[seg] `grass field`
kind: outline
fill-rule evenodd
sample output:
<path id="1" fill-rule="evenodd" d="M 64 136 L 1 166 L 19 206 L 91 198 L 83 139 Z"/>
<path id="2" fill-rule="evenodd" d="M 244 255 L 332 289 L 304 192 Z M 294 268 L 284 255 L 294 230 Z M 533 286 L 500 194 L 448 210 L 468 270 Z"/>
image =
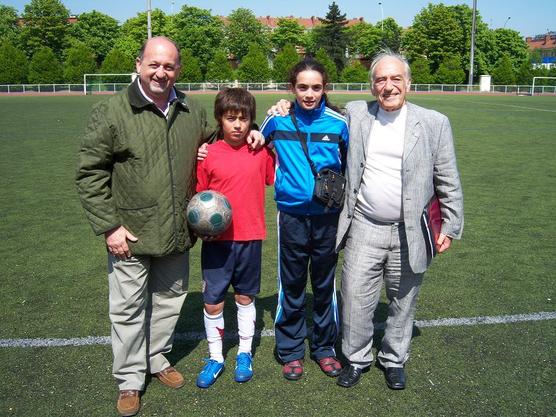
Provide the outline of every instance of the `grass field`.
<path id="1" fill-rule="evenodd" d="M 187 378 L 186 387 L 174 392 L 153 381 L 144 395 L 141 416 L 509 416 L 556 416 L 556 321 L 542 321 L 469 326 L 425 327 L 415 329 L 410 360 L 407 365 L 408 389 L 398 392 L 390 391 L 376 366 L 365 373 L 359 385 L 348 390 L 336 386 L 334 380 L 324 376 L 313 362 L 307 362 L 305 378 L 294 384 L 283 379 L 273 353 L 273 337 L 256 338 L 255 378 L 244 386 L 233 382 L 233 361 L 237 344 L 232 338 L 226 341 L 228 368 L 210 390 L 198 390 L 193 383 L 207 350 L 205 340 L 186 340 L 176 344 L 170 357 Z M 465 238 L 437 260 L 425 277 L 417 312 L 417 320 L 554 312 L 556 265 L 556 97 L 412 95 L 410 101 L 448 114 L 453 126 L 465 200 Z M 94 237 L 81 209 L 74 186 L 75 157 L 91 106 L 105 96 L 79 97 L 0 97 L 0 216 L 1 290 L 0 295 L 0 339 L 108 336 L 106 260 L 102 240 Z M 111 348 L 107 345 L 55 347 L 0 347 L 0 416 L 115 416 L 116 388 L 111 373 Z M 265 243 L 262 290 L 257 303 L 259 330 L 272 329 L 276 299 L 276 253 L 275 208 L 269 188 L 267 207 L 268 239 Z M 192 251 L 190 290 L 178 326 L 178 332 L 203 332 L 198 245 Z M 265 110 L 279 95 L 257 95 L 259 123 Z M 334 94 L 331 99 L 338 104 L 369 96 Z M 235 308 L 226 308 L 227 330 L 235 330 Z M 197 95 L 211 113 L 213 95 Z M 384 320 L 385 302 L 380 303 L 377 320 Z"/>

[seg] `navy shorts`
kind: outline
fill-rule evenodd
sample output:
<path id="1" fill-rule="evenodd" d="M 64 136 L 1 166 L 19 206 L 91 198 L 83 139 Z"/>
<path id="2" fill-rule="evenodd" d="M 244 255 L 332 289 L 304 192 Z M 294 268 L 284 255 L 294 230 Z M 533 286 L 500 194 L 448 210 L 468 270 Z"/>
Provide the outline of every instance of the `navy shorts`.
<path id="1" fill-rule="evenodd" d="M 255 296 L 260 292 L 261 270 L 262 240 L 253 241 L 221 241 L 203 242 L 201 252 L 201 264 L 203 279 L 202 288 L 204 303 L 209 304 L 218 304 L 223 301 L 231 283 L 236 294 Z"/>

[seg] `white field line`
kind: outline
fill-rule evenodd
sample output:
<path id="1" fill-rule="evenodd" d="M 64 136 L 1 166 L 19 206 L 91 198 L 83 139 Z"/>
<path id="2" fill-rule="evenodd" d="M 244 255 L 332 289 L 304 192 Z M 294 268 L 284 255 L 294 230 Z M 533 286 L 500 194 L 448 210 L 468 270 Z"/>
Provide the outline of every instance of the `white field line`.
<path id="1" fill-rule="evenodd" d="M 504 324 L 528 321 L 543 321 L 556 319 L 556 311 L 552 312 L 544 312 L 525 314 L 494 316 L 484 316 L 461 318 L 449 318 L 430 320 L 419 320 L 415 321 L 415 326 L 420 328 L 441 327 L 464 326 L 473 326 L 489 324 Z M 69 338 L 65 339 L 59 338 L 14 339 L 0 339 L 0 348 L 44 347 L 84 346 L 101 345 L 110 345 L 110 337 L 106 336 L 94 337 L 96 336 L 89 336 L 80 338 Z M 187 332 L 185 333 L 176 334 L 176 341 L 191 341 L 202 340 L 206 337 L 204 332 Z M 274 337 L 274 329 L 264 329 L 257 332 L 256 337 Z M 237 338 L 237 332 L 228 332 L 225 337 L 228 339 Z M 384 329 L 384 322 L 376 324 L 375 329 Z"/>
<path id="2" fill-rule="evenodd" d="M 526 110 L 533 110 L 547 112 L 551 112 L 555 113 L 556 111 L 556 110 L 538 108 L 536 107 L 531 107 L 516 105 L 503 104 L 497 103 L 477 102 L 472 102 L 470 103 L 476 104 L 490 106 L 495 106 L 493 107 L 500 106 L 509 107 Z"/>

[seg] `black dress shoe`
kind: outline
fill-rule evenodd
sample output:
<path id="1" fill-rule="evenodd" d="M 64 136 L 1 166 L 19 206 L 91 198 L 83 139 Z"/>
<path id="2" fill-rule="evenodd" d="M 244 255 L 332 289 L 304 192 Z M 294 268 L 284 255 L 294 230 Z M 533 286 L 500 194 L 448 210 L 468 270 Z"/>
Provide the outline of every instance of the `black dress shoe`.
<path id="1" fill-rule="evenodd" d="M 337 380 L 337 385 L 348 388 L 355 385 L 359 382 L 361 375 L 363 369 L 355 367 L 353 365 L 349 365 L 344 367 Z"/>
<path id="2" fill-rule="evenodd" d="M 394 367 L 390 367 L 385 369 L 385 374 L 386 382 L 389 388 L 396 390 L 404 390 L 406 383 L 405 373 L 404 368 Z"/>

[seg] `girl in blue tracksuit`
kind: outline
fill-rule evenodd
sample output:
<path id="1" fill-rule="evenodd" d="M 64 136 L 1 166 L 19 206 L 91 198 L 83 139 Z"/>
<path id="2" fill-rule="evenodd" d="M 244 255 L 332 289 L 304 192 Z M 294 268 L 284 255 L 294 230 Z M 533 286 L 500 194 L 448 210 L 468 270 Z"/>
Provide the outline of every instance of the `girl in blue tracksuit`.
<path id="1" fill-rule="evenodd" d="M 262 134 L 273 145 L 277 155 L 275 186 L 275 198 L 278 208 L 278 240 L 279 260 L 278 283 L 278 303 L 275 321 L 275 329 L 277 352 L 283 363 L 282 373 L 286 379 L 298 380 L 303 375 L 304 341 L 306 336 L 305 307 L 307 276 L 310 269 L 313 298 L 313 329 L 310 346 L 311 356 L 328 376 L 337 376 L 341 370 L 334 348 L 339 329 L 339 321 L 335 287 L 335 270 L 337 259 L 335 244 L 339 209 L 328 209 L 313 199 L 314 177 L 301 145 L 297 131 L 290 116 L 280 116 L 275 114 L 267 117 L 261 127 Z M 293 107 L 300 131 L 306 138 L 309 155 L 318 172 L 324 168 L 329 168 L 339 172 L 343 171 L 348 142 L 348 129 L 345 117 L 329 104 L 325 91 L 327 76 L 323 65 L 310 57 L 293 66 L 289 80 L 296 99 Z"/>

